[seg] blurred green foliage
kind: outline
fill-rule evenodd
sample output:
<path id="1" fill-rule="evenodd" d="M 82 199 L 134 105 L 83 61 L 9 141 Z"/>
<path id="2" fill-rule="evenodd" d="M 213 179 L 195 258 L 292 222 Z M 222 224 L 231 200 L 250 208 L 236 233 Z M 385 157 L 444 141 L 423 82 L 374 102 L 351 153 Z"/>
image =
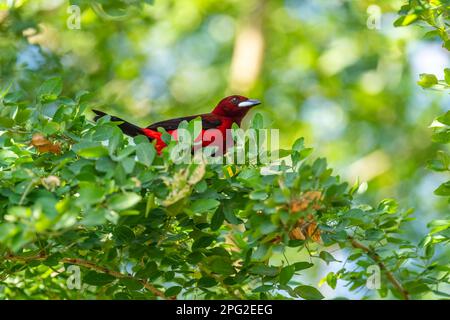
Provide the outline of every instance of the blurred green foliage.
<path id="1" fill-rule="evenodd" d="M 397 198 L 403 208 L 414 207 L 417 221 L 402 229 L 408 238 L 416 242 L 425 237 L 424 245 L 443 242 L 445 238 L 426 238 L 425 222 L 438 218 L 445 227 L 449 211 L 447 199 L 433 196 L 432 192 L 447 178 L 443 175 L 436 175 L 427 170 L 426 163 L 439 151 L 439 157 L 428 165 L 435 169 L 449 159 L 441 157 L 442 147 L 432 143 L 430 131 L 427 127 L 437 115 L 447 110 L 450 103 L 448 94 L 435 90 L 419 91 L 416 80 L 430 88 L 439 79 L 445 85 L 445 75 L 426 68 L 440 62 L 444 64 L 436 69 L 443 71 L 449 57 L 439 38 L 444 36 L 440 19 L 429 20 L 428 12 L 416 9 L 417 1 L 409 1 L 410 7 L 402 7 L 403 1 L 286 0 L 216 1 L 203 0 L 107 1 L 32 1 L 20 0 L 11 9 L 6 1 L 0 3 L 0 94 L 3 98 L 2 112 L 0 122 L 2 128 L 34 124 L 47 136 L 71 133 L 63 141 L 71 146 L 87 123 L 79 112 L 87 110 L 86 103 L 142 125 L 172 117 L 209 111 L 223 95 L 240 93 L 263 100 L 262 112 L 266 126 L 281 129 L 282 147 L 289 148 L 300 135 L 313 145 L 316 153 L 326 157 L 339 175 L 352 184 L 359 177 L 362 183 L 356 203 L 376 203 L 386 197 Z M 108 185 L 96 190 L 92 182 L 80 185 L 80 205 L 100 206 L 115 189 Z M 24 150 L 31 136 L 27 130 L 28 136 L 18 137 L 19 147 L 2 134 L 2 147 L 6 163 L 16 165 L 10 152 L 34 161 L 42 157 Z M 115 177 L 125 184 L 125 204 L 152 198 L 139 192 L 127 199 L 133 183 L 126 179 L 140 166 L 153 161 L 141 159 L 137 166 L 130 161 L 121 170 L 127 171 Z M 58 107 L 68 106 L 68 112 L 61 111 L 56 119 L 66 119 L 66 127 L 42 119 L 30 118 L 36 97 L 41 99 L 43 114 L 53 118 Z M 75 149 L 83 164 L 85 155 L 106 155 L 104 148 L 88 144 Z M 338 277 L 358 277 L 362 288 L 365 273 L 340 275 L 338 269 L 325 275 L 329 286 L 333 288 Z M 94 210 L 84 223 L 97 225 L 111 217 Z M 436 30 L 394 27 L 421 21 L 431 22 Z M 26 189 L 30 176 L 24 176 L 16 181 L 18 195 Z M 443 11 L 438 15 L 448 17 L 447 1 L 433 1 L 442 5 L 430 8 Z M 82 177 L 97 172 L 92 159 Z M 63 84 L 46 82 L 47 88 L 41 86 L 44 80 L 63 78 Z M 309 276 L 318 280 L 323 269 L 315 269 Z M 113 167 L 114 158 L 109 155 L 102 165 Z M 123 228 L 116 233 L 124 237 L 131 236 L 129 230 Z M 445 257 L 447 250 L 441 247 L 435 255 Z M 421 73 L 436 73 L 436 78 L 426 75 L 419 79 Z M 76 8 L 69 5 L 78 5 L 81 16 L 79 22 Z M 41 161 L 54 161 L 46 153 Z M 292 272 L 291 268 L 283 272 L 283 279 Z M 54 102 L 61 95 L 71 99 Z M 111 126 L 105 124 L 117 136 L 121 135 Z M 51 226 L 42 221 L 42 231 Z M 79 246 L 90 248 L 91 244 L 81 242 Z M 204 284 L 212 284 L 211 278 L 206 277 Z M 115 230 L 106 229 L 102 234 L 106 235 Z M 41 204 L 50 207 L 54 200 Z M 300 287 L 299 292 L 312 293 Z M 45 268 L 35 272 L 49 272 Z M 418 17 L 405 19 L 412 14 Z"/>
<path id="2" fill-rule="evenodd" d="M 439 37 L 442 41 L 442 47 L 450 51 L 450 41 L 449 37 L 450 25 L 450 1 L 432 1 L 410 0 L 406 5 L 402 6 L 400 12 L 402 15 L 394 24 L 397 26 L 402 26 L 409 25 L 413 23 L 422 23 L 426 27 L 433 29 L 425 34 L 432 37 Z M 433 130 L 433 141 L 448 147 L 450 143 L 450 110 L 447 113 L 436 118 L 433 122 L 431 126 Z M 439 81 L 435 74 L 424 73 L 420 75 L 419 85 L 424 88 L 430 88 L 438 90 L 450 90 L 450 68 L 444 68 L 444 79 Z M 450 173 L 450 156 L 447 149 L 439 150 L 435 159 L 429 161 L 428 167 L 434 171 Z M 447 196 L 450 204 L 450 180 L 442 183 L 434 192 L 437 196 Z"/>

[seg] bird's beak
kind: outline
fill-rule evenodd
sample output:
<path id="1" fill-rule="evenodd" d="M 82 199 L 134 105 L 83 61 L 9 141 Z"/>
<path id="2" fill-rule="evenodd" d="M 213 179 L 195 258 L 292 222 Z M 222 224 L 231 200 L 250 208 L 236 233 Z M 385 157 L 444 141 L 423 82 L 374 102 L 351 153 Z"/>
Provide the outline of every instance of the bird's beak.
<path id="1" fill-rule="evenodd" d="M 255 99 L 248 99 L 248 100 L 241 102 L 238 105 L 238 107 L 245 107 L 243 108 L 252 107 L 261 104 L 261 102 L 259 100 Z"/>

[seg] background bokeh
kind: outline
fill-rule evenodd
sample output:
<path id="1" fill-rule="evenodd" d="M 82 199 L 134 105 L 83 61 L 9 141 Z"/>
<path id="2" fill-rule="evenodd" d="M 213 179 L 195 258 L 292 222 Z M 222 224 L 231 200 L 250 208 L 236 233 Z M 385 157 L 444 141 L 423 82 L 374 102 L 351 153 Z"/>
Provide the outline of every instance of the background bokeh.
<path id="1" fill-rule="evenodd" d="M 448 53 L 437 39 L 423 37 L 427 30 L 421 27 L 395 28 L 393 22 L 403 1 L 333 0 L 178 0 L 136 1 L 97 1 L 102 5 L 91 5 L 89 1 L 35 0 L 1 1 L 1 9 L 13 5 L 15 10 L 0 10 L 0 87 L 12 86 L 31 96 L 42 80 L 63 73 L 64 95 L 71 96 L 83 90 L 90 91 L 99 108 L 144 126 L 168 118 L 210 111 L 223 96 L 237 93 L 263 100 L 263 104 L 258 110 L 264 117 L 267 126 L 280 129 L 282 147 L 289 147 L 299 136 L 304 136 L 308 145 L 314 147 L 316 156 L 326 157 L 337 173 L 352 184 L 358 179 L 363 183 L 359 191 L 361 201 L 375 202 L 387 197 L 397 199 L 403 208 L 414 207 L 417 222 L 411 225 L 410 236 L 419 238 L 426 232 L 426 221 L 449 214 L 448 200 L 433 195 L 433 190 L 448 177 L 430 171 L 424 166 L 438 148 L 431 143 L 429 125 L 436 116 L 450 107 L 449 93 L 422 89 L 415 84 L 421 72 L 434 73 L 441 79 L 450 60 Z M 77 27 L 77 9 L 70 4 L 79 6 L 81 17 Z M 320 268 L 310 274 L 320 278 Z"/>

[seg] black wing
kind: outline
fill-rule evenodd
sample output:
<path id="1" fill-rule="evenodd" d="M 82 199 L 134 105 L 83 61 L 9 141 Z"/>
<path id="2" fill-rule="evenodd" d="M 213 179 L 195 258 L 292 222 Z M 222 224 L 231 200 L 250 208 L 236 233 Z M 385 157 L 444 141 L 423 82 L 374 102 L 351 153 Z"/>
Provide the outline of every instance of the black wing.
<path id="1" fill-rule="evenodd" d="M 147 127 L 147 129 L 156 130 L 160 127 L 164 128 L 167 131 L 176 130 L 182 121 L 186 120 L 188 122 L 196 118 L 201 117 L 202 121 L 202 128 L 205 130 L 216 128 L 222 123 L 222 121 L 210 115 L 195 115 L 192 116 L 177 118 L 163 121 L 155 123 Z"/>
<path id="2" fill-rule="evenodd" d="M 141 128 L 122 119 L 114 116 L 110 116 L 112 122 L 121 122 L 118 126 L 125 134 L 133 137 L 139 135 L 143 134 Z M 94 121 L 98 121 L 101 117 L 108 115 L 107 114 L 101 111 L 97 110 L 91 110 L 97 115 L 94 117 Z"/>

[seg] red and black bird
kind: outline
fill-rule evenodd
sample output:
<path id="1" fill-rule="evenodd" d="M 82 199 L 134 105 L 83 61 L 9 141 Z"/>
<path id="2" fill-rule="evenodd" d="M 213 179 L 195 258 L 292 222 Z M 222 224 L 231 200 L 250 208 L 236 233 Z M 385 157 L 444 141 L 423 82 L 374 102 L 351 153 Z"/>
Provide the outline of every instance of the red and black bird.
<path id="1" fill-rule="evenodd" d="M 205 147 L 216 141 L 216 135 L 223 139 L 222 146 L 225 146 L 225 140 L 227 136 L 227 129 L 231 129 L 234 123 L 240 126 L 242 120 L 251 108 L 262 103 L 258 100 L 238 95 L 232 95 L 221 100 L 211 113 L 182 117 L 163 121 L 152 124 L 145 128 L 141 128 L 117 117 L 111 116 L 111 121 L 120 122 L 119 127 L 125 134 L 131 136 L 144 135 L 148 137 L 151 141 L 155 141 L 156 150 L 160 153 L 166 147 L 166 143 L 162 139 L 162 133 L 158 131 L 158 128 L 163 128 L 174 137 L 177 138 L 177 130 L 181 122 L 185 120 L 188 122 L 196 118 L 201 118 L 202 124 L 202 146 Z M 96 121 L 107 114 L 97 110 L 92 110 L 97 116 L 93 119 Z M 208 130 L 213 133 L 208 135 L 208 139 L 203 139 Z"/>

